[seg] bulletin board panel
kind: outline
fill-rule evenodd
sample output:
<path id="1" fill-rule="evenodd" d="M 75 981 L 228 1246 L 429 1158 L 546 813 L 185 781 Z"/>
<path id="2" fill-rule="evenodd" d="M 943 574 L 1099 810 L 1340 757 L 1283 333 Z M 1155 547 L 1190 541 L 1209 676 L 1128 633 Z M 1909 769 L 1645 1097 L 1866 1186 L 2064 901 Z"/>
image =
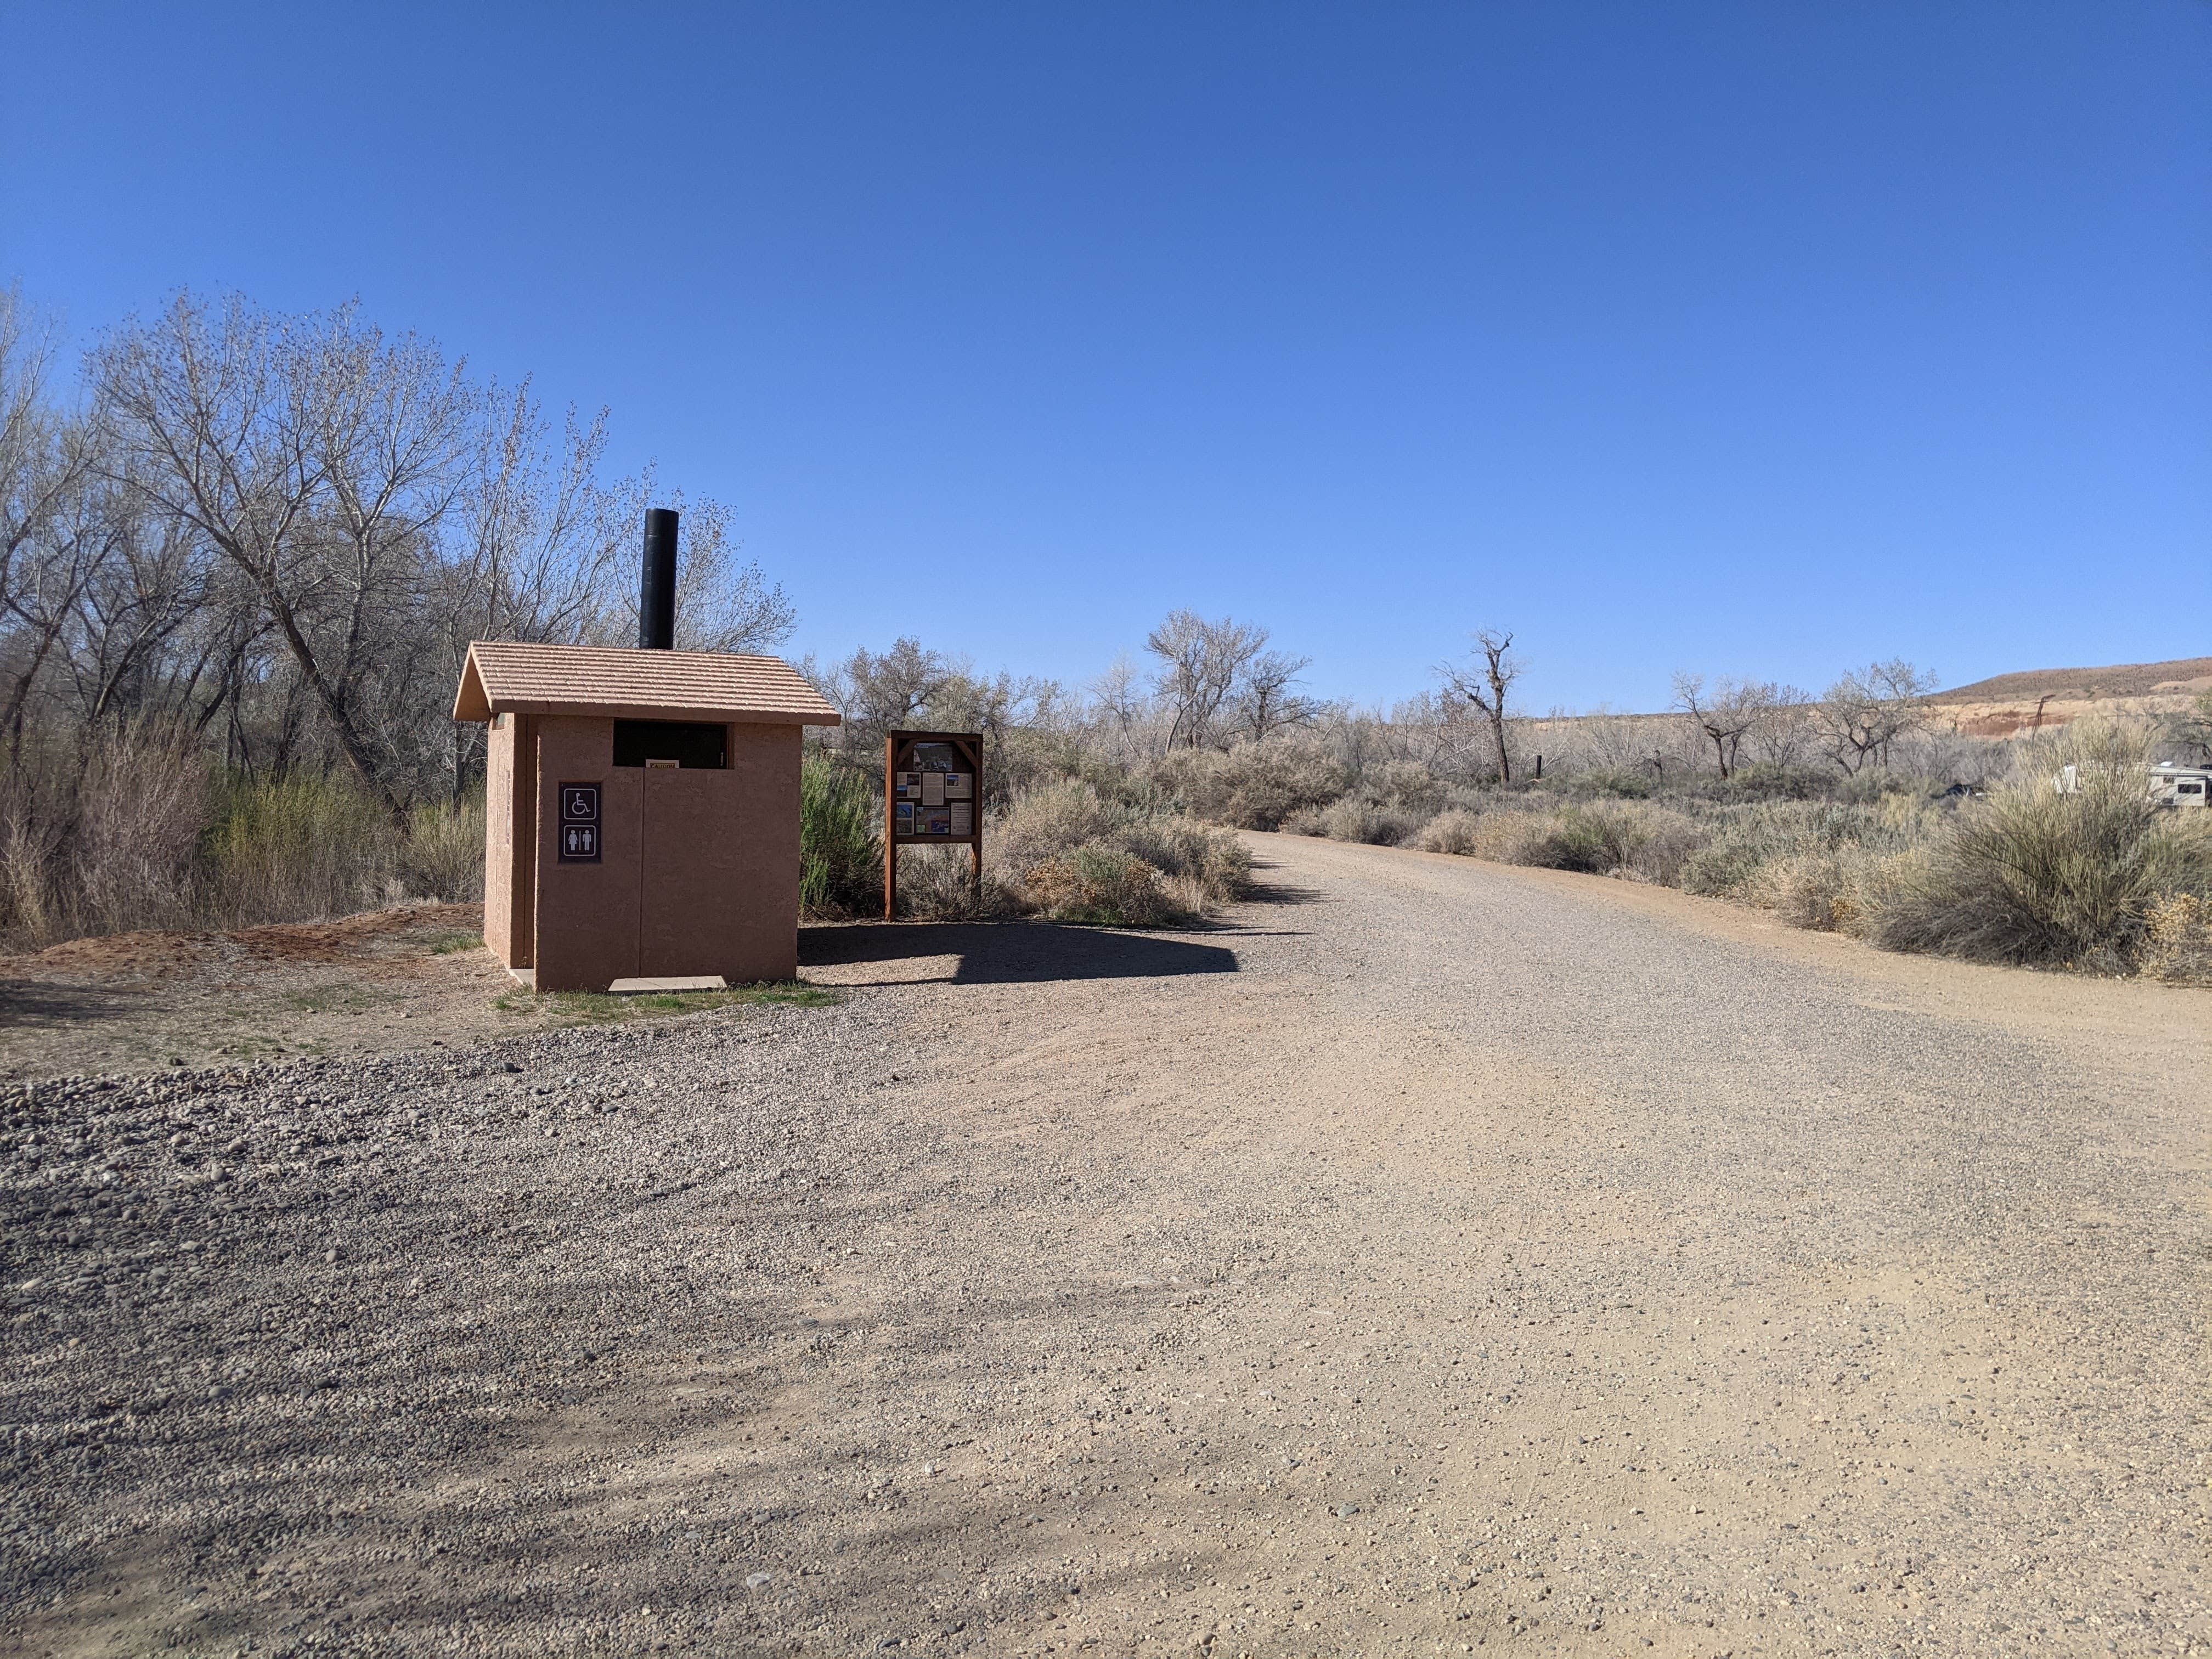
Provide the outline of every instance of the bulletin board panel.
<path id="1" fill-rule="evenodd" d="M 971 877 L 980 887 L 982 839 L 981 733 L 894 731 L 887 735 L 885 761 L 884 918 L 895 916 L 897 855 L 902 848 L 914 846 L 966 845 L 971 849 Z"/>

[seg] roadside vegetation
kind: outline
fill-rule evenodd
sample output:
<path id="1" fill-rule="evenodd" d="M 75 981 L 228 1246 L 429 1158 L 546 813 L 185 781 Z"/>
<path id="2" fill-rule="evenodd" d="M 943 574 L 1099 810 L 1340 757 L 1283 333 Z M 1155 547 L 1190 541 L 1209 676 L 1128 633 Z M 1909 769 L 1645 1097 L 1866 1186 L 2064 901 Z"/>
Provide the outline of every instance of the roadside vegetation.
<path id="1" fill-rule="evenodd" d="M 66 388 L 49 330 L 17 294 L 0 295 L 0 947 L 30 948 L 82 934 L 318 919 L 410 899 L 481 896 L 483 732 L 447 718 L 471 639 L 622 643 L 634 637 L 635 547 L 648 501 L 683 506 L 678 643 L 702 650 L 774 650 L 796 623 L 783 591 L 738 553 L 726 509 L 640 477 L 604 479 L 606 416 L 550 421 L 525 389 L 478 381 L 428 341 L 383 333 L 350 309 L 294 317 L 189 294 L 103 335 Z M 1942 725 L 1929 675 L 1895 659 L 1838 674 L 1825 691 L 1684 672 L 1662 714 L 1528 712 L 1514 635 L 1487 628 L 1419 695 L 1385 710 L 1324 702 L 1304 693 L 1309 659 L 1277 647 L 1264 626 L 1180 610 L 1087 687 L 992 672 L 911 638 L 803 666 L 846 721 L 811 735 L 802 776 L 803 906 L 815 918 L 874 915 L 881 902 L 883 736 L 902 727 L 982 732 L 985 870 L 975 882 L 964 848 L 919 848 L 901 855 L 902 912 L 1147 926 L 1197 918 L 1246 889 L 1251 862 L 1236 830 L 1279 830 L 1674 885 L 1893 948 L 2109 974 L 2212 975 L 2212 814 L 2155 811 L 2143 797 L 2146 763 L 2212 757 L 2212 698 L 2186 714 L 1985 739 Z"/>

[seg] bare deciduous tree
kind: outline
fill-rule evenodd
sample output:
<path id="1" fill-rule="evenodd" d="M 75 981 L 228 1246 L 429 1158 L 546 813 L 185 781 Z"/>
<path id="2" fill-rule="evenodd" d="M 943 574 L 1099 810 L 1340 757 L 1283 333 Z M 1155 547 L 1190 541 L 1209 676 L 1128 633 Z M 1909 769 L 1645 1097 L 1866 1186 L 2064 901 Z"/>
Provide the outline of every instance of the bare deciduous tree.
<path id="1" fill-rule="evenodd" d="M 1499 782 L 1510 783 L 1511 768 L 1506 732 L 1510 689 L 1523 671 L 1523 664 L 1512 654 L 1513 634 L 1486 627 L 1474 635 L 1476 647 L 1466 665 L 1444 665 L 1437 671 L 1443 683 L 1447 702 L 1457 702 L 1480 714 L 1490 728 Z"/>
<path id="2" fill-rule="evenodd" d="M 1832 685 L 1817 709 L 1820 744 L 1826 756 L 1847 775 L 1856 775 L 1871 764 L 1887 765 L 1895 740 L 1925 723 L 1924 698 L 1936 688 L 1936 678 L 1899 658 L 1844 674 Z"/>
<path id="3" fill-rule="evenodd" d="M 1202 747 L 1214 741 L 1219 713 L 1270 636 L 1265 628 L 1237 623 L 1230 617 L 1208 621 L 1187 608 L 1173 612 L 1147 636 L 1147 649 L 1161 661 L 1156 685 L 1173 712 L 1168 746 Z"/>
<path id="4" fill-rule="evenodd" d="M 114 479 L 205 539 L 249 578 L 349 762 L 396 817 L 404 810 L 363 717 L 364 682 L 389 670 L 391 644 L 373 624 L 409 604 L 429 534 L 454 497 L 456 466 L 466 441 L 466 398 L 457 371 L 411 337 L 388 343 L 378 331 L 356 325 L 349 307 L 319 318 L 279 319 L 234 298 L 218 311 L 182 295 L 154 322 L 118 329 L 93 353 L 93 371 Z"/>
<path id="5" fill-rule="evenodd" d="M 1271 732 L 1311 724 L 1322 706 L 1310 698 L 1297 696 L 1291 689 L 1313 660 L 1309 657 L 1294 657 L 1282 651 L 1263 651 L 1253 658 L 1243 672 L 1243 693 L 1239 705 L 1240 726 L 1257 742 L 1264 742 Z"/>
<path id="6" fill-rule="evenodd" d="M 1127 653 L 1118 654 L 1110 666 L 1085 689 L 1096 717 L 1111 734 L 1117 749 L 1127 756 L 1137 744 L 1138 728 L 1149 713 L 1140 686 L 1140 670 Z"/>
<path id="7" fill-rule="evenodd" d="M 1708 688 L 1705 676 L 1677 672 L 1673 680 L 1675 705 L 1713 746 L 1722 778 L 1732 776 L 1737 766 L 1739 752 L 1746 737 L 1772 714 L 1781 699 L 1781 688 L 1775 684 L 1723 677 Z"/>
<path id="8" fill-rule="evenodd" d="M 1751 729 L 1747 740 L 1755 760 L 1770 766 L 1787 769 L 1804 763 L 1817 737 L 1817 719 L 1811 696 L 1796 686 L 1785 684 L 1771 686 L 1771 698 Z"/>

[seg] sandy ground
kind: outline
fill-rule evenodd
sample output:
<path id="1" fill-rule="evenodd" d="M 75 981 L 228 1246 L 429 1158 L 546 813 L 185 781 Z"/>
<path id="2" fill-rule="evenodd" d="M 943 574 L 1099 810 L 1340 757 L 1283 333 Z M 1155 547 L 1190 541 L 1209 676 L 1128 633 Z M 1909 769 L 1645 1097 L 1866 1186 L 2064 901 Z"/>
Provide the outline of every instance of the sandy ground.
<path id="1" fill-rule="evenodd" d="M 1896 959 L 1668 891 L 1407 853 L 1256 836 L 1269 891 L 1208 931 L 1147 936 L 1035 927 L 811 930 L 807 975 L 848 988 L 842 1004 L 496 1039 L 441 1052 L 17 1091 L 7 1182 L 5 1640 L 20 1652 L 951 1653 L 2171 1654 L 2208 1650 L 2207 1114 L 2212 994 Z"/>
<path id="2" fill-rule="evenodd" d="M 33 953 L 0 956 L 0 1079 L 169 1066 L 192 1067 L 312 1055 L 371 1055 L 435 1047 L 466 1048 L 487 1039 L 574 1024 L 578 1012 L 570 1001 L 528 996 L 481 945 L 481 905 L 420 903 L 325 922 L 263 926 L 235 933 L 148 931 L 73 940 Z"/>

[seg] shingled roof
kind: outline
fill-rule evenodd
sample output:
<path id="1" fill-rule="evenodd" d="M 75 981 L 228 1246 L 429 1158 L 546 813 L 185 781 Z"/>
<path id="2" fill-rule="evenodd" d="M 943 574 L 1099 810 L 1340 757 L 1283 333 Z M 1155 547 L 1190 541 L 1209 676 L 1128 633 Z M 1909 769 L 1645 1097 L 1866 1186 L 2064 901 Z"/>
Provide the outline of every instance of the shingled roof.
<path id="1" fill-rule="evenodd" d="M 507 712 L 644 720 L 678 720 L 784 725 L 838 725 L 841 716 L 790 665 L 778 658 L 726 653 L 478 641 L 471 644 L 457 693 L 453 719 L 481 723 Z"/>

